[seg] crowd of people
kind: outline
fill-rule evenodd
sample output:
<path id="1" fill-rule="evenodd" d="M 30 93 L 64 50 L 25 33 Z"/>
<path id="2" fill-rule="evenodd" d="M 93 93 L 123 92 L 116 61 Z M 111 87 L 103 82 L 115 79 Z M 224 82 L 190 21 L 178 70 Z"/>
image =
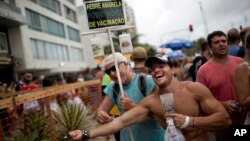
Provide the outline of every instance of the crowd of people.
<path id="1" fill-rule="evenodd" d="M 161 54 L 152 57 L 148 57 L 144 61 L 144 66 L 139 66 L 148 68 L 148 76 L 154 83 L 154 90 L 149 92 L 144 98 L 135 78 L 141 73 L 128 69 L 127 61 L 121 54 L 117 53 L 116 59 L 118 60 L 118 70 L 116 70 L 115 65 L 110 56 L 104 59 L 104 70 L 110 77 L 112 81 L 104 90 L 105 96 L 104 100 L 99 109 L 97 119 L 102 125 L 95 128 L 70 131 L 69 134 L 73 140 L 87 139 L 110 134 L 132 127 L 147 123 L 149 119 L 154 119 L 164 130 L 168 126 L 166 122 L 166 118 L 172 118 L 176 127 L 180 129 L 186 140 L 193 140 L 191 141 L 202 140 L 221 141 L 228 140 L 228 134 L 227 130 L 231 126 L 249 124 L 250 120 L 250 106 L 250 68 L 249 63 L 250 49 L 250 27 L 246 27 L 240 32 L 234 28 L 229 30 L 227 34 L 221 31 L 215 31 L 209 34 L 207 38 L 207 42 L 201 43 L 201 56 L 197 57 L 193 60 L 187 58 L 181 62 L 170 60 Z M 135 135 L 132 137 L 137 141 L 139 141 L 146 136 L 155 140 L 164 140 L 162 131 L 158 133 L 151 133 L 155 130 L 145 127 L 150 131 L 144 131 L 138 128 L 137 132 L 145 132 L 139 135 L 132 131 Z M 118 118 L 112 118 L 107 114 L 113 104 L 117 104 L 122 113 Z M 118 71 L 121 75 L 121 82 L 124 89 L 124 93 L 114 91 L 114 85 L 119 82 L 117 76 Z M 128 131 L 126 136 L 120 136 L 122 140 L 131 141 L 130 136 Z M 165 96 L 169 97 L 166 103 L 162 103 L 160 99 Z M 164 111 L 166 104 L 169 109 Z M 138 101 L 134 97 L 141 97 Z M 242 48 L 245 55 L 242 57 Z"/>
<path id="2" fill-rule="evenodd" d="M 129 140 L 142 141 L 160 141 L 164 140 L 165 129 L 168 125 L 166 119 L 171 118 L 176 126 L 184 136 L 186 140 L 197 141 L 197 140 L 226 141 L 228 134 L 227 130 L 230 126 L 239 125 L 250 124 L 250 38 L 250 25 L 239 31 L 235 28 L 230 29 L 227 33 L 220 31 L 215 31 L 209 34 L 206 41 L 200 45 L 201 55 L 194 58 L 188 57 L 182 60 L 168 58 L 162 54 L 158 54 L 148 57 L 145 48 L 141 47 L 134 48 L 133 53 L 130 59 L 135 63 L 132 69 L 128 60 L 120 53 L 116 52 L 113 59 L 113 54 L 106 56 L 101 64 L 93 74 L 89 67 L 81 74 L 76 77 L 71 75 L 66 77 L 66 81 L 44 76 L 39 76 L 33 79 L 31 73 L 24 73 L 20 74 L 20 79 L 14 86 L 15 91 L 20 91 L 29 90 L 65 83 L 81 82 L 96 79 L 101 79 L 103 87 L 103 100 L 96 112 L 96 120 L 103 125 L 90 129 L 86 129 L 70 131 L 69 134 L 72 140 L 77 140 L 93 138 L 116 133 L 116 140 L 131 141 Z M 77 94 L 71 93 L 60 97 L 67 101 L 82 103 Z M 33 105 L 32 110 L 40 110 L 38 101 L 26 105 Z M 19 114 L 30 113 L 23 106 Z M 161 101 L 164 96 L 169 97 L 166 103 Z M 112 114 L 115 105 L 119 114 Z M 56 97 L 52 102 L 58 102 Z M 168 110 L 164 109 L 164 105 L 168 107 Z M 57 109 L 52 106 L 51 109 Z"/>

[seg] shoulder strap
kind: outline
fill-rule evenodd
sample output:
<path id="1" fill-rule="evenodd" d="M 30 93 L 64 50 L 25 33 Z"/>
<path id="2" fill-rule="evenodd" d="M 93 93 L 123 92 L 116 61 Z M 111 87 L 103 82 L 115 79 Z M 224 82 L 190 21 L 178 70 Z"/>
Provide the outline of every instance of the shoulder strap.
<path id="1" fill-rule="evenodd" d="M 119 84 L 118 83 L 114 83 L 113 88 L 113 97 L 116 102 L 117 95 L 118 96 L 120 88 L 119 90 Z"/>
<path id="2" fill-rule="evenodd" d="M 138 86 L 141 92 L 144 97 L 146 96 L 146 85 L 147 87 L 146 80 L 146 74 L 142 73 L 138 73 L 140 74 L 137 74 L 139 78 L 138 79 Z M 119 95 L 120 88 L 119 90 L 119 85 L 118 83 L 114 83 L 113 88 L 113 97 L 115 101 L 117 97 L 118 93 Z"/>
<path id="3" fill-rule="evenodd" d="M 139 77 L 138 80 L 139 78 L 138 82 L 138 86 L 141 92 L 144 97 L 146 96 L 146 85 L 147 87 L 146 80 L 146 74 L 144 73 L 139 73 Z"/>

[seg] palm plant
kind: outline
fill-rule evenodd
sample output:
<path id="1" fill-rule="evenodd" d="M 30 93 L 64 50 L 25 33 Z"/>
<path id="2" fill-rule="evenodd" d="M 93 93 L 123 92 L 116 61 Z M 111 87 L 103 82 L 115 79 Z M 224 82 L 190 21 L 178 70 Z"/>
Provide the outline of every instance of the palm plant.
<path id="1" fill-rule="evenodd" d="M 53 117 L 56 122 L 55 129 L 56 134 L 58 139 L 61 140 L 65 140 L 66 137 L 68 132 L 73 130 L 80 129 L 84 129 L 96 126 L 97 123 L 94 120 L 94 115 L 91 111 L 89 106 L 85 106 L 74 103 L 68 103 L 61 106 L 60 106 L 56 112 L 53 112 Z"/>
<path id="2" fill-rule="evenodd" d="M 21 128 L 17 128 L 14 132 L 14 135 L 10 137 L 5 137 L 4 140 L 7 141 L 21 141 L 19 140 L 26 141 L 37 141 L 37 140 L 41 141 L 50 140 L 49 133 L 48 123 L 47 116 L 42 113 L 38 112 L 40 113 L 30 113 L 29 115 L 25 116 L 24 117 L 23 125 Z"/>
<path id="3" fill-rule="evenodd" d="M 5 136 L 4 141 L 22 141 L 20 140 L 25 141 L 36 141 L 38 136 L 38 133 L 35 131 L 28 134 L 23 133 L 25 132 L 20 132 L 14 136 L 12 137 L 6 137 Z"/>

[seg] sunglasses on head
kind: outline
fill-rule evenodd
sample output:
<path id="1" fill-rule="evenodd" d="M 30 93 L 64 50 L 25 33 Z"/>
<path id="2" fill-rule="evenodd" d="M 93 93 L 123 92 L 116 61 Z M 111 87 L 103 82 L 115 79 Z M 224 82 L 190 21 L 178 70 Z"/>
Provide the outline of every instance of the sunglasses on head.
<path id="1" fill-rule="evenodd" d="M 116 70 L 115 66 L 114 66 L 110 68 L 105 70 L 105 73 L 109 75 L 110 75 L 111 71 L 116 71 Z"/>

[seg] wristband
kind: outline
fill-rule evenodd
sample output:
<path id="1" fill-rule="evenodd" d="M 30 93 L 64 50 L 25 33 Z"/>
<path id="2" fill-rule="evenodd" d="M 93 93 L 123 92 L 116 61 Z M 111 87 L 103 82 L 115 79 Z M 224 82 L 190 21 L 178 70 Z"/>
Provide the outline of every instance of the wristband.
<path id="1" fill-rule="evenodd" d="M 185 122 L 182 124 L 180 128 L 183 129 L 183 128 L 187 128 L 189 124 L 190 118 L 191 117 L 187 116 L 185 118 Z"/>
<path id="2" fill-rule="evenodd" d="M 89 130 L 87 130 L 83 129 L 82 132 L 82 140 L 86 140 L 90 138 L 90 134 Z"/>
<path id="3" fill-rule="evenodd" d="M 192 128 L 194 128 L 194 118 L 193 116 L 193 121 Z"/>

